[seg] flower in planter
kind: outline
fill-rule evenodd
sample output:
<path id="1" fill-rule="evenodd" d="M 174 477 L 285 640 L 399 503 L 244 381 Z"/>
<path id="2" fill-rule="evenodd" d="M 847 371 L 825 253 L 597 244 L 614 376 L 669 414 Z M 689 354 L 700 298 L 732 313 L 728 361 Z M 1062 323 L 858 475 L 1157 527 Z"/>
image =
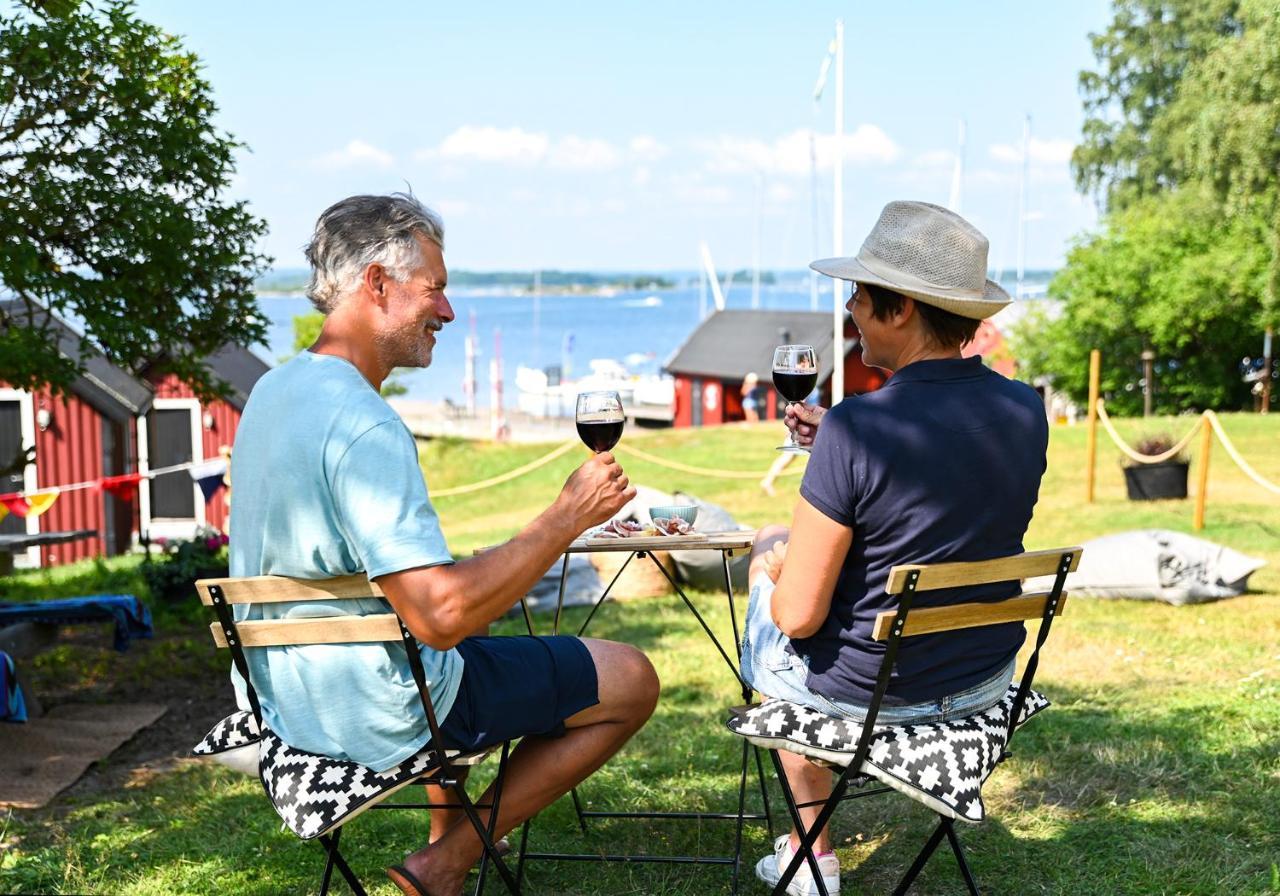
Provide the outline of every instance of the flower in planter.
<path id="1" fill-rule="evenodd" d="M 160 560 L 143 564 L 142 572 L 154 598 L 158 600 L 178 600 L 195 594 L 194 582 L 201 578 L 225 577 L 228 573 L 226 546 L 228 542 L 226 534 L 207 526 L 201 526 L 191 539 L 155 539 L 152 543 L 161 549 Z"/>
<path id="2" fill-rule="evenodd" d="M 1184 453 L 1180 452 L 1164 460 L 1144 463 L 1128 458 L 1122 459 L 1128 498 L 1133 500 L 1184 499 L 1187 495 L 1187 474 L 1189 463 Z M 1157 434 L 1144 437 L 1133 447 L 1136 454 L 1154 458 L 1168 453 L 1176 444 L 1168 434 Z"/>
<path id="3" fill-rule="evenodd" d="M 1142 437 L 1134 446 L 1134 451 L 1138 454 L 1150 457 L 1155 457 L 1169 452 L 1176 444 L 1171 436 L 1165 432 Z M 1176 463 L 1185 463 L 1189 460 L 1182 451 L 1167 460 L 1167 462 Z M 1140 463 L 1127 458 L 1124 466 L 1131 466 Z"/>

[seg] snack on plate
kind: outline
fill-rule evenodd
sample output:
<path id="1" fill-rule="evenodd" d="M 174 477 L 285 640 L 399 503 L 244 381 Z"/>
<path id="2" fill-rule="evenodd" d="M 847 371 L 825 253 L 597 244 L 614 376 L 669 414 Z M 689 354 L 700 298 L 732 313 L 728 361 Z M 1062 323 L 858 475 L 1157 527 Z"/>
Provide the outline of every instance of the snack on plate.
<path id="1" fill-rule="evenodd" d="M 627 520 L 615 519 L 606 523 L 593 533 L 589 533 L 592 538 L 621 538 L 645 534 L 644 529 L 638 522 Z"/>
<path id="2" fill-rule="evenodd" d="M 668 536 L 688 535 L 692 532 L 693 526 L 685 520 L 678 517 L 654 517 L 653 522 L 658 534 Z"/>

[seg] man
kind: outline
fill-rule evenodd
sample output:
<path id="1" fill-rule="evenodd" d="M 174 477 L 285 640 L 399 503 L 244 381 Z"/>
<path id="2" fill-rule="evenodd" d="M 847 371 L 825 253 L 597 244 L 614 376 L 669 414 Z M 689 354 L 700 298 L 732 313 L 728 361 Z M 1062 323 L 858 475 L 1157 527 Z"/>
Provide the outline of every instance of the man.
<path id="1" fill-rule="evenodd" d="M 481 555 L 454 563 L 429 500 L 412 435 L 378 393 L 395 366 L 429 366 L 439 331 L 455 317 L 447 296 L 441 220 L 412 197 L 400 195 L 348 197 L 322 213 L 306 254 L 313 270 L 308 295 L 327 318 L 316 344 L 258 381 L 237 432 L 230 572 L 236 576 L 268 574 L 320 579 L 363 571 L 381 586 L 387 601 L 418 639 L 434 705 L 448 747 L 469 750 L 523 735 L 510 759 L 496 830 L 503 835 L 592 773 L 649 719 L 658 695 L 658 680 L 646 657 L 630 646 L 584 638 L 469 638 L 514 605 L 584 529 L 612 517 L 636 492 L 609 452 L 593 456 L 572 474 L 553 504 L 510 541 Z M 266 725 L 297 748 L 387 769 L 425 747 L 430 733 L 401 644 L 379 643 L 270 648 L 248 653 Z M 482 849 L 473 829 L 455 811 L 433 813 L 430 843 L 388 873 L 406 894 L 454 896 Z M 354 612 L 350 603 L 263 604 L 242 610 L 246 618 L 291 618 L 387 612 L 386 602 L 368 599 Z"/>
<path id="2" fill-rule="evenodd" d="M 742 675 L 765 697 L 790 700 L 828 714 L 859 721 L 865 719 L 884 648 L 870 637 L 875 615 L 897 605 L 884 591 L 893 564 L 980 560 L 1020 552 L 1046 462 L 1047 422 L 1039 397 L 1028 386 L 1008 380 L 960 352 L 983 320 L 1009 303 L 1007 293 L 986 278 L 988 241 L 965 220 L 945 209 L 917 201 L 888 204 L 856 257 L 816 261 L 814 270 L 852 282 L 849 309 L 860 332 L 864 362 L 893 373 L 882 389 L 845 401 L 831 410 L 792 405 L 786 424 L 813 447 L 790 531 L 777 525 L 759 531 L 748 576 L 752 587 L 743 646 Z M 902 641 L 878 724 L 936 721 L 968 715 L 995 704 L 1007 689 L 1024 632 L 1021 622 L 963 632 L 921 636 Z M 783 751 L 783 765 L 798 804 L 824 800 L 831 792 L 831 772 Z M 915 603 L 924 606 L 1009 597 L 1015 591 L 1007 585 L 921 593 Z M 775 886 L 800 840 L 794 830 L 757 864 L 757 876 Z M 826 888 L 833 896 L 839 891 L 839 866 L 825 828 L 814 845 Z M 818 893 L 807 862 L 787 888 L 795 896 Z M 805 824 L 812 824 L 820 805 L 800 810 Z"/>

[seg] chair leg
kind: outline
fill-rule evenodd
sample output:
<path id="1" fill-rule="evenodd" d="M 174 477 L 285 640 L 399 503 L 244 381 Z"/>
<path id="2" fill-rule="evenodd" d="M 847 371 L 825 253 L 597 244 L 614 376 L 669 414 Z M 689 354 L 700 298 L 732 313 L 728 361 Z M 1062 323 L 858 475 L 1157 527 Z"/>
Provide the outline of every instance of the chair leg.
<path id="1" fill-rule="evenodd" d="M 947 818 L 946 825 L 946 833 L 958 865 L 968 887 L 971 896 L 980 896 L 978 889 L 955 831 L 953 821 Z"/>
<path id="2" fill-rule="evenodd" d="M 951 820 L 943 818 L 922 849 L 894 892 L 894 896 L 904 896 L 913 882 L 941 841 L 943 836 L 948 831 Z"/>
<path id="3" fill-rule="evenodd" d="M 807 862 L 820 896 L 829 896 L 813 848 L 819 834 L 834 812 L 844 794 L 849 770 L 845 770 L 840 776 L 810 829 L 806 829 L 800 817 L 799 809 L 788 781 L 777 750 L 769 750 L 793 825 L 801 836 L 800 844 L 787 868 L 783 872 L 771 896 L 785 896 L 786 889 L 798 871 L 802 862 Z"/>
<path id="4" fill-rule="evenodd" d="M 454 792 L 465 815 L 480 839 L 485 853 L 493 864 L 512 896 L 520 896 L 520 888 L 515 878 L 495 849 L 488 830 L 476 811 L 473 803 L 460 783 L 455 780 L 450 786 Z"/>
<path id="5" fill-rule="evenodd" d="M 503 742 L 497 772 L 493 786 L 493 796 L 488 827 L 489 839 L 493 841 L 500 808 L 500 800 L 509 751 L 510 742 Z M 488 867 L 488 852 L 482 854 L 475 894 L 479 896 L 483 893 Z"/>
<path id="6" fill-rule="evenodd" d="M 347 882 L 355 896 L 367 896 L 358 879 L 341 854 L 339 844 L 342 828 L 338 828 L 333 835 L 322 836 L 318 839 L 322 847 L 326 850 L 327 860 L 320 892 L 321 896 L 327 894 L 331 879 L 332 870 L 335 866 Z"/>

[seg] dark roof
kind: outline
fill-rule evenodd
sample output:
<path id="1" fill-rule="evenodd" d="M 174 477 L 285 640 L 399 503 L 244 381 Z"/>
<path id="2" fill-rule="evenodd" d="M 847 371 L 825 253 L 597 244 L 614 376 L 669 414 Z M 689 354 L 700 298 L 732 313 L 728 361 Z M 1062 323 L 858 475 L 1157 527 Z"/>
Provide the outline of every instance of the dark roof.
<path id="1" fill-rule="evenodd" d="M 71 392 L 81 398 L 108 418 L 118 422 L 146 413 L 150 408 L 154 394 L 150 385 L 109 362 L 70 325 L 53 314 L 51 327 L 57 337 L 60 351 L 63 355 L 82 364 L 85 372 L 71 384 Z M 37 308 L 33 319 L 28 315 L 25 303 L 17 299 L 0 299 L 0 310 L 21 326 L 43 326 L 51 315 L 45 308 Z"/>
<path id="2" fill-rule="evenodd" d="M 725 310 L 713 313 L 694 330 L 664 367 L 673 374 L 696 375 L 735 380 L 744 379 L 747 373 L 755 372 L 761 381 L 771 382 L 771 368 L 774 349 L 782 343 L 813 345 L 819 361 L 819 383 L 824 382 L 832 373 L 833 320 L 829 312 L 762 310 Z M 847 339 L 844 348 L 846 355 L 855 343 Z"/>
<path id="3" fill-rule="evenodd" d="M 226 400 L 238 410 L 242 411 L 253 387 L 260 378 L 272 368 L 248 349 L 229 342 L 207 358 L 205 364 L 215 375 L 229 384 L 232 389 L 232 395 Z"/>

